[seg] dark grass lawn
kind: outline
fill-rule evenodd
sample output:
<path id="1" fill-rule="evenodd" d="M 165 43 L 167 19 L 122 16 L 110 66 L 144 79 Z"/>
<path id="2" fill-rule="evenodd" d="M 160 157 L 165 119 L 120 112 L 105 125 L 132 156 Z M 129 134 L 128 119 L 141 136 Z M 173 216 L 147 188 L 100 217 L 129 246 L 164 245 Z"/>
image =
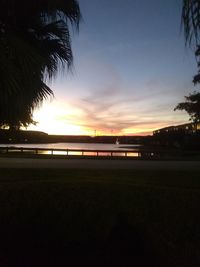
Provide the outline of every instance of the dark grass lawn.
<path id="1" fill-rule="evenodd" d="M 13 169 L 9 170 L 0 169 L 0 266 L 43 266 L 161 266 L 200 267 L 200 173 L 196 172 L 165 171 L 135 171 L 119 170 L 115 171 L 103 170 L 77 170 Z"/>

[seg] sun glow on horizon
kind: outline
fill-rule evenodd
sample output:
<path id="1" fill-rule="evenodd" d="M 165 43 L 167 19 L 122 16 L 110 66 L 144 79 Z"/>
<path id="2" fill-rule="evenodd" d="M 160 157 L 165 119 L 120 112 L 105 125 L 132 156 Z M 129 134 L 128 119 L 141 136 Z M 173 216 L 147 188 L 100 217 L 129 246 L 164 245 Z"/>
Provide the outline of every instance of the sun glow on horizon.
<path id="1" fill-rule="evenodd" d="M 66 135 L 84 135 L 88 134 L 88 131 L 79 125 L 79 124 L 72 120 L 72 118 L 79 112 L 75 109 L 73 109 L 65 104 L 64 108 L 61 103 L 49 103 L 51 104 L 46 104 L 40 109 L 34 112 L 34 120 L 38 123 L 35 125 L 31 125 L 26 129 L 30 130 L 34 130 L 41 131 L 45 132 L 49 134 Z"/>
<path id="2" fill-rule="evenodd" d="M 84 110 L 79 103 L 68 103 L 63 99 L 61 100 L 55 100 L 51 103 L 47 102 L 38 110 L 34 111 L 34 115 L 33 119 L 38 123 L 35 125 L 31 125 L 26 129 L 45 132 L 49 134 L 64 135 L 80 135 L 99 136 L 106 135 L 121 136 L 152 135 L 154 130 L 169 126 L 173 124 L 180 124 L 185 122 L 180 120 L 176 122 L 167 117 L 163 118 L 163 123 L 160 117 L 157 118 L 157 122 L 141 116 L 141 121 L 135 119 L 135 116 L 131 121 L 131 117 L 129 112 L 127 116 L 120 117 L 116 118 L 115 113 L 108 117 L 101 117 L 98 113 L 92 112 L 88 113 L 89 103 Z"/>

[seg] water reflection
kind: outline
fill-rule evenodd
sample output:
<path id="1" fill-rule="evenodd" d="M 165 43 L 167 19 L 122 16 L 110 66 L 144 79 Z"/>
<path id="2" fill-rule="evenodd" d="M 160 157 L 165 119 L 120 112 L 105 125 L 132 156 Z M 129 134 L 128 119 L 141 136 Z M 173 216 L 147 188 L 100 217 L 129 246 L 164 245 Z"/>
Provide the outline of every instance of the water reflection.
<path id="1" fill-rule="evenodd" d="M 101 157 L 108 156 L 117 156 L 122 157 L 120 156 L 133 157 L 138 157 L 138 145 L 132 145 L 123 147 L 123 145 L 109 144 L 86 143 L 52 143 L 50 144 L 6 144 L 0 145 L 2 147 L 9 147 L 9 151 L 11 151 L 14 147 L 13 152 L 22 152 L 38 154 L 52 155 L 75 156 L 103 156 Z M 100 151 L 102 150 L 109 150 L 107 151 Z M 45 150 L 40 150 L 40 148 L 44 149 Z M 78 151 L 72 151 L 74 150 L 80 150 Z M 84 151 L 87 150 L 89 151 Z M 133 151 L 135 150 L 136 152 Z"/>
<path id="2" fill-rule="evenodd" d="M 112 151 L 112 152 L 92 151 L 60 151 L 52 150 L 54 151 L 48 150 L 44 151 L 39 151 L 38 154 L 53 155 L 77 156 L 98 156 L 102 157 L 111 156 L 119 157 L 123 156 L 130 157 L 138 157 L 139 155 L 139 153 L 137 152 L 130 152 L 126 151 L 120 152 L 116 152 Z"/>

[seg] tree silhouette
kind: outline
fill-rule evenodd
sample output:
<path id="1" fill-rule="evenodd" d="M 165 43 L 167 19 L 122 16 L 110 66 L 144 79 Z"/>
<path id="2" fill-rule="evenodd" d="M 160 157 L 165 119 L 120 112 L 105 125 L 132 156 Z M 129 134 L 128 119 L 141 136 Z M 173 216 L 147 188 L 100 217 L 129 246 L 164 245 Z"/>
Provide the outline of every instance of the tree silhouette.
<path id="1" fill-rule="evenodd" d="M 79 23 L 81 16 L 79 6 L 77 0 L 42 0 L 38 1 L 12 0 L 0 0 L 1 7 L 0 14 L 0 47 L 1 51 L 0 56 L 0 125 L 19 126 L 28 124 L 33 122 L 32 117 L 33 110 L 42 103 L 44 99 L 53 94 L 52 90 L 47 86 L 47 82 L 56 76 L 59 70 L 63 70 L 67 65 L 69 68 L 73 60 L 71 45 L 70 30 L 70 24 L 78 29 Z"/>
<path id="2" fill-rule="evenodd" d="M 193 41 L 197 44 L 199 43 L 200 33 L 200 1 L 198 0 L 183 0 L 182 7 L 182 22 L 184 29 L 185 36 L 185 40 L 187 44 L 191 45 L 192 40 Z"/>
<path id="3" fill-rule="evenodd" d="M 175 109 L 176 110 L 185 110 L 189 115 L 191 120 L 196 123 L 199 122 L 200 122 L 200 93 L 196 92 L 193 92 L 195 93 L 188 95 L 190 96 L 185 96 L 185 100 L 187 101 L 178 104 Z"/>
<path id="4" fill-rule="evenodd" d="M 193 77 L 193 81 L 194 85 L 198 85 L 200 82 L 200 47 L 199 43 L 200 39 L 200 1 L 198 0 L 183 0 L 182 11 L 182 24 L 184 29 L 185 39 L 186 45 L 189 45 L 191 47 L 195 46 L 195 54 L 197 61 L 198 73 Z M 185 97 L 186 102 L 182 102 L 177 105 L 174 110 L 184 110 L 189 114 L 190 118 L 193 122 L 199 122 L 200 120 L 200 94 L 199 92 L 195 92 Z"/>

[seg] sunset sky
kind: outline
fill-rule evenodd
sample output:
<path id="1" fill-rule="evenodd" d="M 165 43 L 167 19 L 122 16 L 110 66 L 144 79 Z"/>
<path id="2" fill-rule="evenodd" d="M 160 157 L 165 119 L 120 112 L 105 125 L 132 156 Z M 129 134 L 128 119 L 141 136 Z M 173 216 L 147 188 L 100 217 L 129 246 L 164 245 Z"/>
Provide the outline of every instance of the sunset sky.
<path id="1" fill-rule="evenodd" d="M 100 0 L 79 0 L 80 6 L 83 18 L 80 28 L 79 34 L 72 33 L 72 45 L 74 56 L 74 65 L 71 72 L 63 72 L 50 85 L 54 92 L 55 98 L 45 102 L 34 114 L 34 119 L 38 122 L 37 126 L 32 126 L 28 129 L 44 131 L 51 134 L 79 134 L 94 135 L 95 131 L 97 135 L 105 134 L 120 135 L 127 135 L 148 134 L 158 128 L 188 122 L 188 117 L 186 113 L 173 110 L 177 103 L 184 100 L 184 95 L 187 95 L 195 90 L 192 83 L 192 77 L 197 71 L 196 62 L 192 51 L 185 47 L 183 34 L 180 29 L 182 0 Z"/>

